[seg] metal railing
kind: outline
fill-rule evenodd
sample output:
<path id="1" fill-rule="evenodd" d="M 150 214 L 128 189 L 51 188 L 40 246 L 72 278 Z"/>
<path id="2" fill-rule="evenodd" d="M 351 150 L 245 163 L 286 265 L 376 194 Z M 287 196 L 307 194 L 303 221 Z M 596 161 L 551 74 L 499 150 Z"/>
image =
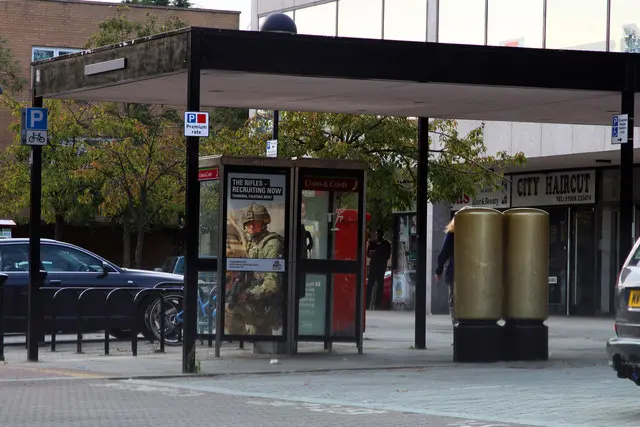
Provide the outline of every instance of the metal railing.
<path id="1" fill-rule="evenodd" d="M 118 320 L 120 325 L 128 325 L 131 332 L 131 349 L 133 356 L 137 356 L 138 350 L 138 335 L 141 331 L 140 320 L 144 319 L 143 304 L 149 300 L 145 297 L 157 298 L 160 303 L 160 327 L 159 335 L 160 347 L 159 352 L 165 352 L 166 317 L 165 313 L 166 305 L 165 296 L 170 293 L 183 292 L 183 286 L 169 283 L 161 283 L 151 288 L 129 287 L 44 287 L 40 288 L 42 296 L 52 292 L 52 298 L 48 301 L 51 307 L 49 328 L 51 332 L 51 342 L 50 347 L 52 352 L 56 352 L 57 338 L 59 330 L 59 318 L 64 315 L 60 311 L 64 307 L 63 298 L 73 294 L 71 302 L 75 309 L 76 351 L 82 354 L 84 341 L 85 325 L 88 315 L 86 311 L 88 298 L 99 296 L 102 302 L 91 305 L 92 309 L 100 305 L 104 313 L 92 313 L 91 318 L 102 323 L 104 331 L 104 355 L 110 355 L 110 338 L 114 321 Z M 129 298 L 119 298 L 120 306 L 116 308 L 114 302 L 117 297 L 122 297 L 123 295 Z M 123 301 L 129 301 L 128 307 L 122 307 Z M 3 315 L 0 311 L 0 325 L 2 322 Z M 2 275 L 0 275 L 0 284 L 2 281 Z"/>

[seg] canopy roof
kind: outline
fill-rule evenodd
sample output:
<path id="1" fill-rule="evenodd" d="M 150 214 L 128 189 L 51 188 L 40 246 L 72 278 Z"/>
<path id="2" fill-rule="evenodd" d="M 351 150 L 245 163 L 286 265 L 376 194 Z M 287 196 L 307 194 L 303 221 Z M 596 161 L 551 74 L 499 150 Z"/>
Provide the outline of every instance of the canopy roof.
<path id="1" fill-rule="evenodd" d="M 201 79 L 200 102 L 202 107 L 232 107 L 444 118 L 502 121 L 607 125 L 621 107 L 621 95 L 630 69 L 636 81 L 640 80 L 640 55 L 600 52 L 459 45 L 450 44 L 295 35 L 192 27 L 80 53 L 34 62 L 36 94 L 41 97 L 101 101 L 131 102 L 186 106 L 188 65 L 191 56 L 201 59 Z M 635 95 L 636 108 L 640 108 L 640 95 Z"/>

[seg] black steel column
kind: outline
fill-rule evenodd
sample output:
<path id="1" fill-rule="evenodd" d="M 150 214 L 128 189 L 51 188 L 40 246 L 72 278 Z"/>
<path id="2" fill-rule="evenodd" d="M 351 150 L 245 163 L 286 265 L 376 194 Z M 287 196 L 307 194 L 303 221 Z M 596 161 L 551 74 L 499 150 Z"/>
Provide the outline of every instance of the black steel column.
<path id="1" fill-rule="evenodd" d="M 274 109 L 273 114 L 274 115 L 273 120 L 272 139 L 277 140 L 279 135 L 279 111 Z"/>
<path id="2" fill-rule="evenodd" d="M 185 278 L 184 301 L 184 322 L 182 368 L 183 373 L 192 373 L 196 371 L 197 304 L 198 278 L 199 215 L 200 191 L 198 178 L 199 160 L 199 137 L 186 137 L 186 218 L 184 230 L 185 234 Z M 190 38 L 188 58 L 187 95 L 187 111 L 194 112 L 200 110 L 200 92 L 202 45 L 199 33 L 190 32 Z"/>
<path id="3" fill-rule="evenodd" d="M 620 197 L 619 250 L 621 255 L 620 259 L 622 263 L 633 246 L 633 220 L 634 210 L 633 191 L 634 147 L 633 137 L 634 128 L 635 68 L 632 61 L 628 61 L 625 86 L 625 90 L 622 93 L 621 114 L 628 114 L 628 120 L 627 126 L 628 132 L 628 136 L 627 140 L 620 144 Z"/>
<path id="4" fill-rule="evenodd" d="M 427 195 L 429 142 L 428 139 L 428 118 L 419 117 L 418 122 L 418 143 L 417 188 L 417 223 L 418 245 L 417 256 L 418 260 L 417 265 L 417 274 L 415 296 L 415 349 L 426 349 L 426 300 L 427 266 L 426 262 L 427 258 L 427 214 L 428 202 Z"/>
<path id="5" fill-rule="evenodd" d="M 42 146 L 32 145 L 30 196 L 29 244 L 29 270 L 28 303 L 27 342 L 27 361 L 37 362 L 39 358 L 38 344 L 44 320 L 40 308 L 39 290 L 41 283 L 40 265 L 41 211 L 41 198 Z M 32 100 L 32 107 L 40 109 L 43 105 L 43 98 L 35 95 L 35 88 Z"/>

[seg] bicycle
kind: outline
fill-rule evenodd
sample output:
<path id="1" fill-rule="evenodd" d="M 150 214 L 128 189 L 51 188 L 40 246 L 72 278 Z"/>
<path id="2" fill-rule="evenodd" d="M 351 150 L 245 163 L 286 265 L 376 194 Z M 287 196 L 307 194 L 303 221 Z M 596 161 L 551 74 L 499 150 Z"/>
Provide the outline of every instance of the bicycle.
<path id="1" fill-rule="evenodd" d="M 182 340 L 183 316 L 183 301 L 184 297 L 182 293 L 171 293 L 157 299 L 147 309 L 145 318 L 149 328 L 158 341 L 161 339 L 160 326 L 161 298 L 164 298 L 165 332 L 165 337 L 164 341 L 166 345 L 173 346 L 181 345 Z M 215 319 L 217 311 L 217 289 L 215 284 L 200 284 L 198 287 L 198 333 L 203 330 L 215 335 Z"/>
<path id="2" fill-rule="evenodd" d="M 42 136 L 40 132 L 32 132 L 28 139 L 30 144 L 31 142 L 32 144 L 37 140 L 38 143 L 43 144 L 46 142 L 46 138 L 43 136 Z"/>

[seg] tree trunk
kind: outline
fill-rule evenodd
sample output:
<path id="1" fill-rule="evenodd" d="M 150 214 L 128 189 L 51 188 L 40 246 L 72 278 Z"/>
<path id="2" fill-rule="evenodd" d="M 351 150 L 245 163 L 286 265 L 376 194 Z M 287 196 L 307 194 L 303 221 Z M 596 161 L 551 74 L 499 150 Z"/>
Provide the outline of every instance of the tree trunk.
<path id="1" fill-rule="evenodd" d="M 142 260 L 144 243 L 145 233 L 143 229 L 139 229 L 137 233 L 137 239 L 135 251 L 135 260 L 134 260 L 136 268 L 142 268 Z"/>
<path id="2" fill-rule="evenodd" d="M 54 239 L 59 241 L 63 241 L 62 234 L 63 236 L 64 219 L 62 215 L 58 214 L 57 213 L 55 217 L 54 234 Z"/>
<path id="3" fill-rule="evenodd" d="M 122 267 L 129 268 L 131 265 L 131 234 L 129 229 L 127 226 L 123 226 L 123 252 Z"/>

